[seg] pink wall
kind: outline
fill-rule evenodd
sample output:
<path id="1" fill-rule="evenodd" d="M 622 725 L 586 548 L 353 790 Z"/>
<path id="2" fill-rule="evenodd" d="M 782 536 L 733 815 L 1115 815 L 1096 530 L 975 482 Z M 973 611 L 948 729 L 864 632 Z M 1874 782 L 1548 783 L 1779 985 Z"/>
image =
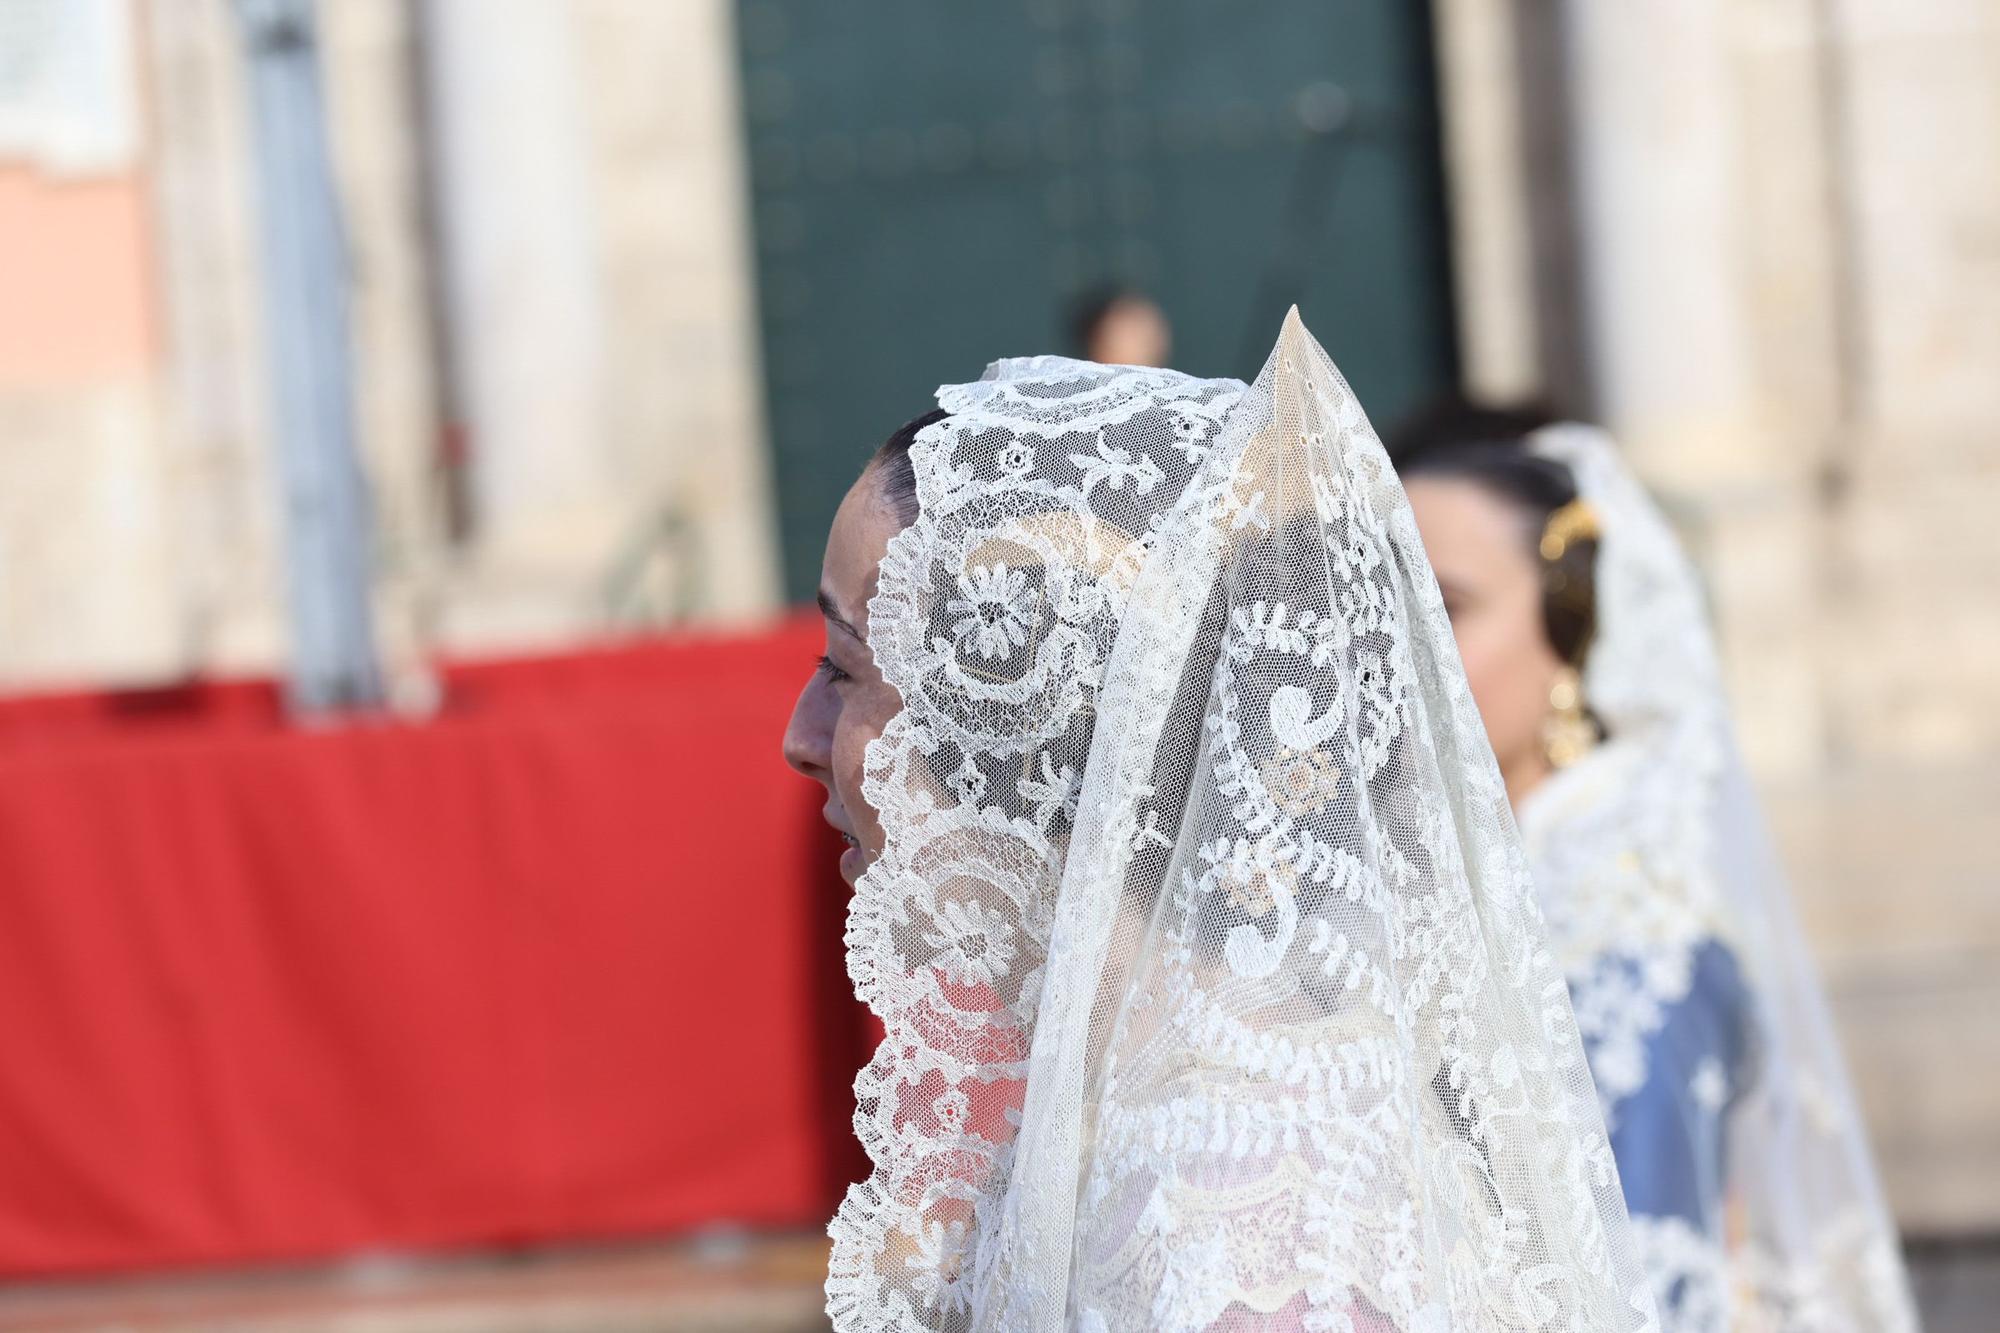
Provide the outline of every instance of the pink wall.
<path id="1" fill-rule="evenodd" d="M 144 182 L 137 174 L 74 180 L 53 179 L 19 163 L 0 163 L 0 387 L 52 387 L 142 372 L 156 363 L 159 342 L 152 309 L 153 275 Z"/>

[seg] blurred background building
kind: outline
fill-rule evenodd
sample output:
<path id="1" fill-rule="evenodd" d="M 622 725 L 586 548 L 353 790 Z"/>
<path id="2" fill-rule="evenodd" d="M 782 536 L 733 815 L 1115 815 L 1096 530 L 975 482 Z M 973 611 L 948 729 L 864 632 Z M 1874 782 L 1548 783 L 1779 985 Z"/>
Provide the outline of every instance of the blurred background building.
<path id="1" fill-rule="evenodd" d="M 1113 281 L 1150 293 L 1172 322 L 1175 365 L 1202 374 L 1252 374 L 1285 306 L 1297 301 L 1380 425 L 1444 388 L 1544 401 L 1611 426 L 1678 518 L 1711 584 L 1743 736 L 1786 838 L 1800 906 L 1833 994 L 1894 1207 L 1916 1238 L 2000 1234 L 2000 820 L 2000 522 L 2000 11 L 1988 0 L 1348 0 L 1220 6 L 1200 0 L 1000 0 L 970 8 L 899 0 L 319 0 L 317 33 L 349 277 L 354 420 L 372 508 L 372 604 L 392 691 L 419 707 L 438 658 L 564 648 L 683 623 L 752 623 L 809 593 L 828 516 L 863 454 L 945 383 L 1001 355 L 1067 349 L 1067 311 L 1084 290 Z M 285 660 L 284 559 L 243 27 L 227 0 L 0 0 L 0 683 L 13 692 L 276 672 Z"/>
<path id="2" fill-rule="evenodd" d="M 739 616 L 776 605 L 775 551 L 762 432 L 728 9 L 688 4 L 402 3 L 362 0 L 320 6 L 319 38 L 350 270 L 356 413 L 374 507 L 378 616 L 389 654 L 568 642 L 610 627 L 680 615 Z M 191 672 L 267 670 L 279 662 L 284 615 L 243 32 L 225 0 L 9 0 L 0 10 L 5 279 L 0 356 L 7 441 L 0 633 L 8 681 L 151 681 Z"/>

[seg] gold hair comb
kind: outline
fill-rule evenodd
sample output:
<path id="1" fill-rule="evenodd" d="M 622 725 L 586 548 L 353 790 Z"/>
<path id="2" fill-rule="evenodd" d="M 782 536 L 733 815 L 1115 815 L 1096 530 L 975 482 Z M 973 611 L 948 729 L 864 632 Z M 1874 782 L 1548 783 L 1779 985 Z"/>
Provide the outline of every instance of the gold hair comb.
<path id="1" fill-rule="evenodd" d="M 1560 560 L 1572 543 L 1584 540 L 1598 540 L 1601 534 L 1596 511 L 1586 500 L 1579 496 L 1561 506 L 1549 516 L 1539 540 L 1538 548 L 1543 559 L 1552 562 Z"/>

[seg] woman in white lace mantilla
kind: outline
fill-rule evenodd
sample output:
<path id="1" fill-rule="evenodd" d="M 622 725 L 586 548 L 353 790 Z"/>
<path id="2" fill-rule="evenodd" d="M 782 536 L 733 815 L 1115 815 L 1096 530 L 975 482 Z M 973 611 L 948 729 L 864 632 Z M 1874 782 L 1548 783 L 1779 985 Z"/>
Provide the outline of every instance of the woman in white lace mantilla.
<path id="1" fill-rule="evenodd" d="M 1578 1032 L 1546 941 L 1503 788 L 1402 491 L 1354 396 L 1293 313 L 1256 384 L 1047 358 L 999 362 L 892 437 L 844 501 L 828 543 L 821 594 L 829 645 L 786 734 L 787 760 L 827 786 L 827 818 L 848 837 L 848 969 L 887 1036 L 857 1081 L 856 1126 L 874 1165 L 834 1218 L 827 1307 L 838 1330 L 1331 1330 L 1337 1333 L 1645 1330 L 1656 1323 Z"/>
<path id="2" fill-rule="evenodd" d="M 1779 1330 L 1788 1333 L 1897 1333 L 1917 1327 L 1893 1225 L 1884 1208 L 1827 1011 L 1733 743 L 1713 644 L 1694 571 L 1665 521 L 1600 431 L 1463 407 L 1437 410 L 1399 430 L 1391 447 L 1454 621 L 1463 660 L 1516 809 L 1558 960 L 1567 978 L 1620 1169 L 1636 1237 L 1669 1333 Z"/>

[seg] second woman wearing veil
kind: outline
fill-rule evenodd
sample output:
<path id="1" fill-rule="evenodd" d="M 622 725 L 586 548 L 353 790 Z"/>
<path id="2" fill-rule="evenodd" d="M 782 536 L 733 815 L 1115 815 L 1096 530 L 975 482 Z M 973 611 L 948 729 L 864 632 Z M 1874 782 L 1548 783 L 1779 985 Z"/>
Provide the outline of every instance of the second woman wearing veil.
<path id="1" fill-rule="evenodd" d="M 1617 1159 L 1639 1249 L 1669 1333 L 1902 1333 L 1917 1327 L 1892 1223 L 1885 1210 L 1825 1005 L 1732 738 L 1718 660 L 1694 570 L 1666 521 L 1601 431 L 1458 406 L 1416 418 L 1391 441 L 1517 816 L 1557 958 L 1565 974 Z"/>

